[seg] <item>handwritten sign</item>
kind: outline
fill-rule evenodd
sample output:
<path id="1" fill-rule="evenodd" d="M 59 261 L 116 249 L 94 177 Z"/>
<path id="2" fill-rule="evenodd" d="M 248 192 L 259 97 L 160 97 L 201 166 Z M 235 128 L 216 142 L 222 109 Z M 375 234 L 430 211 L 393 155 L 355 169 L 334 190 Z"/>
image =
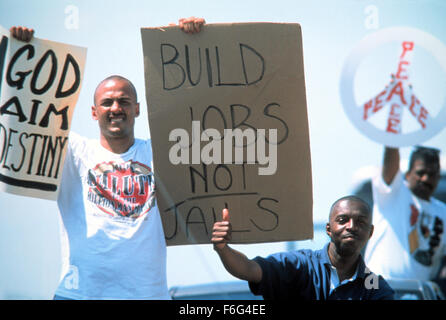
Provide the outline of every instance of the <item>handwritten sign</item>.
<path id="1" fill-rule="evenodd" d="M 168 245 L 210 243 L 213 223 L 221 218 L 222 209 L 228 205 L 233 227 L 233 243 L 245 243 L 312 239 L 312 181 L 302 48 L 301 29 L 298 24 L 244 23 L 205 25 L 200 33 L 193 35 L 186 34 L 177 27 L 141 29 L 144 55 L 147 105 L 152 141 L 158 204 Z"/>
<path id="2" fill-rule="evenodd" d="M 65 155 L 68 145 L 68 136 L 73 111 L 79 94 L 86 54 L 86 49 L 35 38 L 27 43 L 12 38 L 7 30 L 0 28 L 0 73 L 1 79 L 0 96 L 0 190 L 15 194 L 53 200 L 57 199 L 58 191 Z"/>
<path id="3" fill-rule="evenodd" d="M 423 55 L 428 54 L 429 59 L 435 61 L 446 73 L 446 45 L 430 34 L 414 28 L 402 27 L 393 27 L 378 31 L 367 36 L 359 42 L 346 60 L 343 68 L 340 87 L 343 106 L 347 115 L 358 130 L 371 139 L 385 145 L 395 147 L 409 146 L 422 143 L 440 132 L 446 125 L 446 100 L 438 104 L 426 104 L 425 98 L 436 93 L 427 91 L 414 83 L 417 78 L 428 83 L 430 79 L 414 72 L 416 65 L 420 71 L 420 66 L 423 62 Z M 389 46 L 389 44 L 395 45 L 396 51 L 391 51 L 390 61 L 395 61 L 393 70 L 381 70 L 389 74 L 388 83 L 383 83 L 380 89 L 364 101 L 357 101 L 355 95 L 355 77 L 361 63 L 369 55 L 373 56 L 374 51 L 378 48 Z M 380 72 L 378 64 L 374 72 Z M 431 66 L 430 60 L 425 66 Z"/>

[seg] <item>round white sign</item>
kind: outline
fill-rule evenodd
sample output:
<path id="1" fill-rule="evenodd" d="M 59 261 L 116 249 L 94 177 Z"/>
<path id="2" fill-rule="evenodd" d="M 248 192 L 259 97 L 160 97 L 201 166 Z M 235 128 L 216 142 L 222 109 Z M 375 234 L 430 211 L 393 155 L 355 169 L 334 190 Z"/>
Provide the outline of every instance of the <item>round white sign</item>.
<path id="1" fill-rule="evenodd" d="M 363 38 L 353 50 L 345 62 L 341 74 L 340 92 L 344 111 L 357 129 L 371 139 L 384 145 L 395 147 L 409 146 L 422 143 L 435 135 L 446 126 L 446 98 L 436 112 L 430 112 L 428 107 L 423 105 L 416 93 L 416 89 L 411 84 L 409 73 L 412 63 L 413 53 L 418 49 L 422 48 L 432 56 L 441 67 L 446 75 L 446 48 L 443 43 L 428 33 L 410 27 L 393 27 L 380 30 Z M 375 96 L 360 104 L 355 100 L 354 83 L 358 68 L 363 59 L 379 47 L 396 42 L 400 48 L 399 57 L 395 57 L 396 67 L 387 85 Z M 406 129 L 411 121 L 411 130 Z"/>

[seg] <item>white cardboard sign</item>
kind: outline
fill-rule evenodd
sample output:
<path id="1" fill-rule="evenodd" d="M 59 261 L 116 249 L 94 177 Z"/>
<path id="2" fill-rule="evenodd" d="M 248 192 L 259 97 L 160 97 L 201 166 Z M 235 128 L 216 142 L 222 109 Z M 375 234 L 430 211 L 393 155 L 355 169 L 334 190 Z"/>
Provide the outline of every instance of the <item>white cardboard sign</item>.
<path id="1" fill-rule="evenodd" d="M 0 32 L 0 74 L 1 78 L 0 97 L 0 190 L 15 194 L 53 200 L 57 198 L 65 155 L 68 145 L 68 137 L 72 116 L 80 90 L 87 49 L 46 40 L 34 38 L 28 43 L 19 41 L 11 37 L 9 31 L 1 27 Z"/>

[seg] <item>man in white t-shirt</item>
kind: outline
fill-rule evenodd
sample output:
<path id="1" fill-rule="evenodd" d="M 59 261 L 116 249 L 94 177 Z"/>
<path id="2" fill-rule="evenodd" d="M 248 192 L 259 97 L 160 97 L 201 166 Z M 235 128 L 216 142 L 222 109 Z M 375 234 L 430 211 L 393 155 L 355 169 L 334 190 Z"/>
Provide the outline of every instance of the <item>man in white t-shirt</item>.
<path id="1" fill-rule="evenodd" d="M 150 140 L 135 139 L 134 132 L 135 119 L 139 116 L 139 105 L 135 88 L 130 80 L 114 74 L 100 82 L 94 93 L 94 104 L 91 109 L 93 119 L 99 122 L 100 136 L 99 140 L 91 140 L 71 132 L 59 193 L 58 204 L 63 223 L 63 239 L 68 240 L 64 248 L 63 257 L 68 266 L 56 292 L 55 299 L 170 299 L 167 288 L 166 269 L 166 245 L 159 212 L 155 202 L 155 187 L 152 168 L 152 152 Z M 180 20 L 180 28 L 187 33 L 199 32 L 205 20 L 192 17 Z M 11 27 L 11 35 L 20 40 L 29 41 L 33 36 L 34 30 L 22 27 Z"/>
<path id="2" fill-rule="evenodd" d="M 439 150 L 422 147 L 417 147 L 411 154 L 408 171 L 404 175 L 400 170 L 400 158 L 398 149 L 385 147 L 382 170 L 380 175 L 374 178 L 372 185 L 374 206 L 373 215 L 373 223 L 375 227 L 375 233 L 368 243 L 365 254 L 366 263 L 375 272 L 387 278 L 431 280 L 436 277 L 442 260 L 446 253 L 446 238 L 444 234 L 444 225 L 446 221 L 446 204 L 432 197 L 440 178 L 440 171 Z"/>

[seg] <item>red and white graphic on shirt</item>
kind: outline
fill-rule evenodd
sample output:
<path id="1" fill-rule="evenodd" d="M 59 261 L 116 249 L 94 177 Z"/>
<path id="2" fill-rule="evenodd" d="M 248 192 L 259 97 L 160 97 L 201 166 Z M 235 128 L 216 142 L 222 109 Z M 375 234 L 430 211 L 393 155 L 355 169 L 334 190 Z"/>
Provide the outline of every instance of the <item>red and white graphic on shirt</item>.
<path id="1" fill-rule="evenodd" d="M 433 263 L 433 257 L 439 249 L 442 240 L 443 232 L 443 220 L 424 211 L 421 212 L 414 204 L 410 204 L 410 231 L 408 235 L 409 248 L 411 256 L 419 263 L 426 266 L 431 266 Z"/>
<path id="2" fill-rule="evenodd" d="M 88 197 L 89 201 L 95 204 L 102 211 L 112 216 L 126 217 L 136 219 L 146 214 L 154 206 L 155 197 L 153 175 L 150 168 L 138 162 L 128 161 L 123 163 L 107 162 L 99 164 L 94 168 L 89 170 L 88 177 L 88 182 L 89 186 Z"/>

